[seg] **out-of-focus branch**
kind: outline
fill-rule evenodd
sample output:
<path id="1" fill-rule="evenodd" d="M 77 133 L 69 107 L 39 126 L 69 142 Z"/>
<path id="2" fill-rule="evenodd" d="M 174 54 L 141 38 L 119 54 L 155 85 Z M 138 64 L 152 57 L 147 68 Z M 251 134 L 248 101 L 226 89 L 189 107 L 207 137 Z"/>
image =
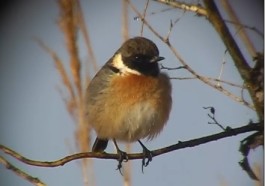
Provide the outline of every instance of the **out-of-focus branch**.
<path id="1" fill-rule="evenodd" d="M 60 7 L 60 15 L 59 24 L 61 29 L 64 34 L 64 38 L 66 43 L 66 45 L 70 59 L 70 64 L 71 68 L 72 76 L 74 80 L 74 84 L 76 87 L 79 96 L 77 97 L 81 98 L 82 97 L 81 78 L 81 72 L 80 74 L 81 64 L 78 55 L 78 48 L 76 42 L 77 31 L 77 27 L 75 13 L 76 2 L 73 0 L 59 0 L 58 3 Z"/>
<path id="2" fill-rule="evenodd" d="M 89 151 L 90 147 L 90 138 L 91 126 L 87 124 L 85 110 L 84 92 L 88 83 L 89 79 L 88 74 L 85 80 L 81 76 L 81 62 L 79 58 L 78 41 L 77 39 L 78 29 L 80 29 L 85 41 L 90 59 L 90 61 L 94 66 L 95 71 L 96 69 L 96 62 L 89 38 L 84 19 L 80 3 L 79 1 L 71 0 L 58 0 L 59 7 L 60 13 L 59 21 L 59 25 L 63 34 L 67 49 L 70 60 L 71 77 L 73 80 L 72 88 L 76 94 L 76 103 L 74 106 L 73 110 L 76 114 L 74 115 L 77 122 L 77 126 L 75 132 L 76 144 L 78 148 L 78 151 L 85 152 Z M 93 176 L 89 176 L 89 171 L 92 167 L 92 163 L 90 159 L 82 159 L 81 166 L 83 177 L 84 185 L 90 185 L 89 181 L 93 179 Z M 91 170 L 90 175 L 93 174 Z M 70 102 L 72 100 L 66 100 Z"/>
<path id="3" fill-rule="evenodd" d="M 128 2 L 126 0 L 122 0 L 122 34 L 123 41 L 125 41 L 129 39 L 129 11 Z M 132 185 L 131 170 L 132 169 L 131 162 L 128 162 L 124 167 L 123 182 L 124 186 L 130 186 Z M 128 143 L 126 145 L 126 152 L 131 152 L 131 145 L 132 144 Z"/>
<path id="4" fill-rule="evenodd" d="M 264 33 L 256 28 L 256 27 L 245 25 L 247 24 L 238 23 L 230 20 L 226 20 L 224 19 L 225 22 L 230 24 L 237 25 L 240 27 L 244 27 L 244 28 L 252 31 L 258 35 L 263 41 L 264 39 Z"/>
<path id="5" fill-rule="evenodd" d="M 58 72 L 61 77 L 63 85 L 65 86 L 70 95 L 70 98 L 68 98 L 68 101 L 64 100 L 68 110 L 71 115 L 74 116 L 74 114 L 75 114 L 73 110 L 76 106 L 77 102 L 76 96 L 74 90 L 74 88 L 72 87 L 70 79 L 63 64 L 61 60 L 58 56 L 54 51 L 44 44 L 44 42 L 39 39 L 36 39 L 37 42 L 40 46 L 42 48 L 51 56 L 53 60 L 55 65 Z"/>
<path id="6" fill-rule="evenodd" d="M 219 140 L 223 138 L 234 136 L 244 133 L 255 131 L 263 131 L 263 123 L 249 123 L 249 124 L 236 128 L 228 128 L 223 132 L 199 138 L 186 141 L 179 141 L 175 144 L 159 149 L 152 151 L 153 157 L 178 150 L 190 147 L 194 147 L 200 145 L 214 141 Z M 102 153 L 87 152 L 74 154 L 55 161 L 38 161 L 29 159 L 23 156 L 11 149 L 5 146 L 0 144 L 0 150 L 9 155 L 26 164 L 34 166 L 47 167 L 56 167 L 61 166 L 74 160 L 86 158 L 110 159 L 118 159 L 120 155 L 116 154 Z M 145 155 L 142 153 L 134 153 L 132 154 L 128 154 L 128 160 L 142 159 Z"/>
<path id="7" fill-rule="evenodd" d="M 162 0 L 153 0 L 153 1 L 161 3 L 172 7 L 181 9 L 185 11 L 190 11 L 195 13 L 201 16 L 203 16 L 207 17 L 208 15 L 206 10 L 199 4 L 197 5 L 185 3 L 176 1 Z"/>
<path id="8" fill-rule="evenodd" d="M 247 49 L 251 57 L 252 55 L 252 57 L 256 56 L 256 50 L 253 44 L 249 38 L 246 32 L 244 27 L 242 27 L 241 23 L 233 9 L 228 0 L 221 0 L 221 3 L 224 8 L 224 9 L 227 13 L 231 21 L 236 23 L 238 24 L 234 24 L 235 27 L 244 44 L 244 45 Z"/>
<path id="9" fill-rule="evenodd" d="M 1 155 L 0 158 L 0 164 L 2 164 L 8 169 L 12 171 L 17 175 L 25 180 L 26 180 L 36 186 L 46 186 L 46 184 L 41 181 L 41 180 L 30 175 L 20 169 L 19 169 L 12 164 L 4 158 Z"/>
<path id="10" fill-rule="evenodd" d="M 128 2 L 125 0 L 123 0 L 122 3 L 122 17 L 121 15 L 122 19 L 122 33 L 123 39 L 125 42 L 128 38 L 129 40 L 129 24 L 128 19 L 129 21 L 128 14 L 129 12 L 128 7 Z"/>
<path id="11" fill-rule="evenodd" d="M 97 71 L 98 69 L 96 59 L 90 39 L 89 34 L 87 27 L 85 23 L 85 21 L 83 13 L 80 2 L 80 0 L 77 0 L 77 10 L 78 24 L 83 35 L 85 43 L 87 48 L 88 54 L 90 58 L 89 63 L 90 61 L 93 66 L 94 70 Z"/>

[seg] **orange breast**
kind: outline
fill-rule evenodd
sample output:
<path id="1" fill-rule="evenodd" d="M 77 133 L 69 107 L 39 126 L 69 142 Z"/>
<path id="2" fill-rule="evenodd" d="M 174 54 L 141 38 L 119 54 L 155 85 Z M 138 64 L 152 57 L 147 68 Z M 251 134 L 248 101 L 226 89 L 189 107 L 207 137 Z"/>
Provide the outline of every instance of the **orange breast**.
<path id="1" fill-rule="evenodd" d="M 127 105 L 133 104 L 136 102 L 140 102 L 147 99 L 151 99 L 153 98 L 157 99 L 155 95 L 153 95 L 158 89 L 162 88 L 159 84 L 159 78 L 150 77 L 146 76 L 142 76 L 130 74 L 130 75 L 115 77 L 112 82 L 111 87 L 113 87 L 113 91 L 110 91 L 115 95 L 111 96 L 115 99 L 115 97 L 120 100 L 121 99 L 126 102 Z"/>

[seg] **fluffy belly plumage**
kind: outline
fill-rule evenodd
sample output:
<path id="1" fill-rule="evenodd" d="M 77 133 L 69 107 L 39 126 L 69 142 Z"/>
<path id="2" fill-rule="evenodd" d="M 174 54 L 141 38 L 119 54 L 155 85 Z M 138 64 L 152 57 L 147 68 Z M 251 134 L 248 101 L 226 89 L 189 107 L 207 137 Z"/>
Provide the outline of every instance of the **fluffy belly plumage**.
<path id="1" fill-rule="evenodd" d="M 168 119 L 171 107 L 171 86 L 166 76 L 163 75 L 158 78 L 148 79 L 137 79 L 128 84 L 128 80 L 124 83 L 120 80 L 110 87 L 116 87 L 102 92 L 102 93 L 94 103 L 95 104 L 88 104 L 88 121 L 95 130 L 99 138 L 104 139 L 114 139 L 122 141 L 130 142 L 145 138 L 152 139 L 158 135 L 161 130 L 162 130 Z M 133 88 L 129 87 L 133 85 Z M 124 91 L 129 90 L 131 91 Z"/>

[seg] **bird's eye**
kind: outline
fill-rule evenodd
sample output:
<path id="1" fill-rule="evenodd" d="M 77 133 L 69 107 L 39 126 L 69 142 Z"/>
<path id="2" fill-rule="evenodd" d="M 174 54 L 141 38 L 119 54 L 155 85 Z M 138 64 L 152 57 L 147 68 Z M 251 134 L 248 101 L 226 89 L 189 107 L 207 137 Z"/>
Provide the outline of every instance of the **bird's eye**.
<path id="1" fill-rule="evenodd" d="M 139 56 L 134 56 L 135 63 L 136 62 L 141 62 L 142 58 Z"/>

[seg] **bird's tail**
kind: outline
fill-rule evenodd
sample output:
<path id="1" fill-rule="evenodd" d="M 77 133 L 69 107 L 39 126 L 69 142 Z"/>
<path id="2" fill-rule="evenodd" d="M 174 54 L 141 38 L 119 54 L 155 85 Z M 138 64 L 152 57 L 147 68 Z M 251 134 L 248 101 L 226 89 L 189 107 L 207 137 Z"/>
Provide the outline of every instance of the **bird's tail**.
<path id="1" fill-rule="evenodd" d="M 94 143 L 92 148 L 92 152 L 103 152 L 106 148 L 108 144 L 108 139 L 102 139 L 96 138 L 95 142 Z"/>

